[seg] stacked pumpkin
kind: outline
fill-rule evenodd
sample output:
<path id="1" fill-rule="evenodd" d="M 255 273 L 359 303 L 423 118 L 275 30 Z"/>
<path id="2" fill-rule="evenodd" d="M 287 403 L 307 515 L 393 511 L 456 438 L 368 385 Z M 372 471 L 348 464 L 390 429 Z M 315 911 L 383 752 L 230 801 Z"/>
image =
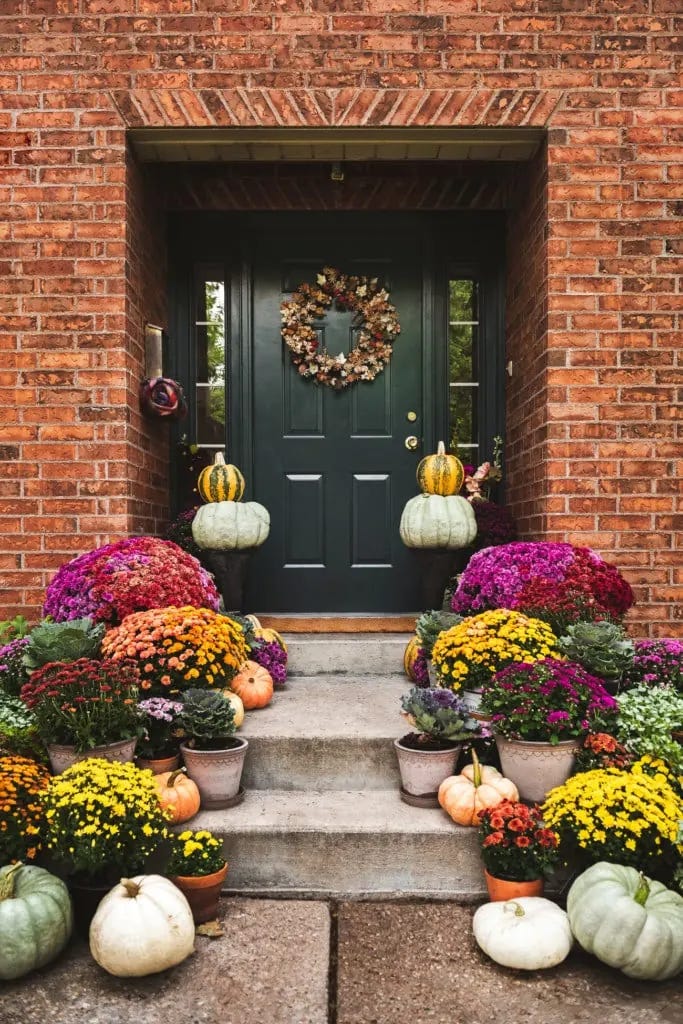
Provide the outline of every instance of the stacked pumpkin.
<path id="1" fill-rule="evenodd" d="M 469 546 L 476 536 L 477 530 L 476 520 L 471 504 L 458 494 L 464 482 L 464 467 L 456 456 L 446 453 L 444 443 L 440 440 L 436 453 L 422 459 L 417 468 L 417 480 L 422 493 L 408 501 L 404 508 L 399 526 L 401 539 L 407 547 L 433 549 L 456 549 Z"/>
<path id="2" fill-rule="evenodd" d="M 222 452 L 217 452 L 213 464 L 203 469 L 198 478 L 197 489 L 205 504 L 198 509 L 192 524 L 193 539 L 200 549 L 225 551 L 246 550 L 260 546 L 269 537 L 270 517 L 265 507 L 256 502 L 240 503 L 245 489 L 245 480 L 239 469 L 231 464 L 226 464 Z"/>

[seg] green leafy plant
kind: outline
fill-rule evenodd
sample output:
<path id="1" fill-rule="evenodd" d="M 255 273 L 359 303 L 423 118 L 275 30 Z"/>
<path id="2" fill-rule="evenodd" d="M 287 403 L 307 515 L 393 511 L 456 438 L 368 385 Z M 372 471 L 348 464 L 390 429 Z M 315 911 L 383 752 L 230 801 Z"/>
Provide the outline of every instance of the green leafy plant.
<path id="1" fill-rule="evenodd" d="M 647 755 L 660 758 L 668 763 L 674 771 L 683 772 L 683 747 L 672 737 L 672 733 L 683 728 L 683 696 L 672 686 L 653 686 L 641 684 L 618 696 L 618 713 L 616 735 L 626 748 L 641 757 Z"/>
<path id="2" fill-rule="evenodd" d="M 589 672 L 613 684 L 618 684 L 624 674 L 632 665 L 634 657 L 634 644 L 621 625 L 608 621 L 581 621 L 567 627 L 566 632 L 559 640 L 560 649 L 572 661 L 579 663 Z"/>
<path id="3" fill-rule="evenodd" d="M 463 617 L 448 611 L 438 609 L 425 612 L 416 620 L 416 633 L 426 657 L 431 658 L 433 647 L 440 633 L 461 622 Z"/>
<path id="4" fill-rule="evenodd" d="M 23 664 L 28 671 L 33 671 L 50 662 L 71 662 L 84 658 L 95 658 L 99 655 L 101 641 L 104 635 L 105 627 L 103 623 L 94 624 L 90 618 L 68 620 L 63 622 L 42 621 L 31 631 L 28 643 L 24 651 Z"/>
<path id="5" fill-rule="evenodd" d="M 232 737 L 235 731 L 234 710 L 233 706 L 220 692 L 195 689 L 188 689 L 183 696 L 183 710 L 178 718 L 178 723 L 188 738 L 188 744 L 198 750 L 206 750 L 223 749 L 232 745 Z"/>
<path id="6" fill-rule="evenodd" d="M 441 688 L 414 687 L 401 698 L 402 713 L 411 725 L 419 732 L 434 741 L 453 743 L 471 739 L 475 732 L 465 724 L 469 716 L 462 699 L 449 690 Z"/>
<path id="7" fill-rule="evenodd" d="M 0 621 L 0 646 L 6 645 L 12 641 L 26 636 L 30 630 L 30 626 L 27 619 L 21 615 L 17 615 L 12 619 L 8 619 Z"/>
<path id="8" fill-rule="evenodd" d="M 15 754 L 40 761 L 45 761 L 45 751 L 39 736 L 35 717 L 20 698 L 0 692 L 0 756 Z"/>

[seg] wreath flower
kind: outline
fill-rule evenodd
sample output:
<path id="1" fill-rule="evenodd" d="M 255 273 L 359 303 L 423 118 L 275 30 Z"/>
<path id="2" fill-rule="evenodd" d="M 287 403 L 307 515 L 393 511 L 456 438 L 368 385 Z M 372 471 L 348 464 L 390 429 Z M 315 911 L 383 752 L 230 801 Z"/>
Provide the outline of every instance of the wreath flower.
<path id="1" fill-rule="evenodd" d="M 389 292 L 379 286 L 377 279 L 364 276 L 348 276 L 331 267 L 325 267 L 316 277 L 316 286 L 303 282 L 292 296 L 281 304 L 282 337 L 292 355 L 292 360 L 301 376 L 340 390 L 360 380 L 371 381 L 381 372 L 390 360 L 393 342 L 401 330 L 395 307 L 389 301 Z M 348 310 L 354 314 L 354 327 L 359 328 L 357 344 L 348 354 L 339 353 L 336 357 L 320 346 L 315 324 L 333 304 L 339 310 Z"/>

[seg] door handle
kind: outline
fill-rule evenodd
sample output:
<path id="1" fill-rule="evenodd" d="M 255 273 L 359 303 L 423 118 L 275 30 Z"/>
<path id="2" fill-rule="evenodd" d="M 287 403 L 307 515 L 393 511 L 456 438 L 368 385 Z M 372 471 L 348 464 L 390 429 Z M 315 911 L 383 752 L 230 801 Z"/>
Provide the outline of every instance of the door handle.
<path id="1" fill-rule="evenodd" d="M 411 435 L 406 437 L 404 442 L 405 448 L 411 451 L 417 450 L 419 444 L 419 440 L 415 435 Z"/>

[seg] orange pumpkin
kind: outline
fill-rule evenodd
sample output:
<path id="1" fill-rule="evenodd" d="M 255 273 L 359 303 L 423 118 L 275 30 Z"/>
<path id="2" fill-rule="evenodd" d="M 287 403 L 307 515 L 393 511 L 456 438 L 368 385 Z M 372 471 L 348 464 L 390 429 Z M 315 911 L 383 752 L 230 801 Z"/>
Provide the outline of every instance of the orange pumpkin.
<path id="1" fill-rule="evenodd" d="M 175 771 L 159 774 L 154 777 L 161 805 L 169 814 L 169 821 L 173 824 L 178 824 L 186 822 L 198 812 L 200 807 L 200 795 L 196 784 L 185 774 L 186 768 L 181 768 Z"/>
<path id="2" fill-rule="evenodd" d="M 285 653 L 287 653 L 287 646 L 281 635 L 274 629 L 258 626 L 254 629 L 254 633 L 257 638 L 269 642 L 274 642 L 278 644 Z"/>
<path id="3" fill-rule="evenodd" d="M 270 674 L 264 667 L 253 661 L 247 661 L 239 673 L 232 679 L 230 687 L 241 699 L 246 710 L 265 707 L 271 701 L 273 694 L 273 680 Z"/>
<path id="4" fill-rule="evenodd" d="M 478 825 L 480 820 L 479 815 L 484 809 L 496 806 L 505 800 L 518 801 L 519 795 L 516 786 L 493 767 L 480 765 L 475 751 L 472 752 L 473 763 L 465 767 L 460 775 L 447 777 L 441 785 L 438 792 L 438 800 L 440 805 L 457 824 L 468 826 Z"/>

